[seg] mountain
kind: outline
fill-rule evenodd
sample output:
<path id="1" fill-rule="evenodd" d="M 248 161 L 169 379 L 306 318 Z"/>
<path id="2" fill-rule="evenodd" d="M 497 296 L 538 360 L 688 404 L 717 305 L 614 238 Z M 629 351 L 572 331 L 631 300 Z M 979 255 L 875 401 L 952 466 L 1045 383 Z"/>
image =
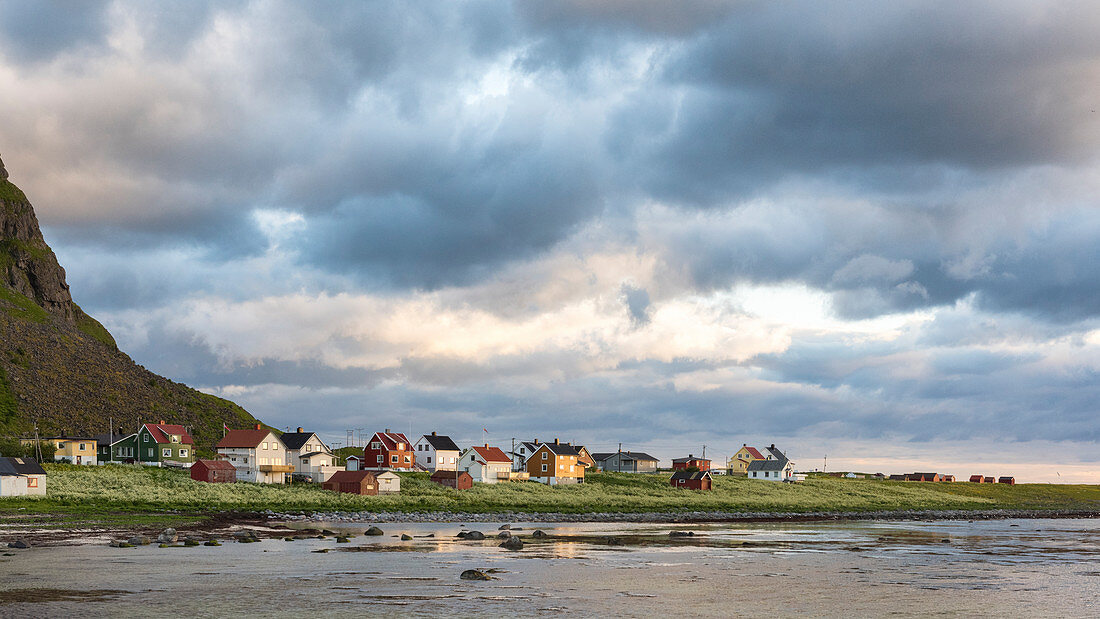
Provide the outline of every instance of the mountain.
<path id="1" fill-rule="evenodd" d="M 146 370 L 119 349 L 110 332 L 73 302 L 63 269 L 42 236 L 34 210 L 22 191 L 9 181 L 6 169 L 0 159 L 0 435 L 28 434 L 37 422 L 40 433 L 96 434 L 107 432 L 110 418 L 116 429 L 136 430 L 142 422 L 165 420 L 190 427 L 199 450 L 208 452 L 222 435 L 222 423 L 232 427 L 249 427 L 257 421 L 235 403 L 187 387 Z"/>

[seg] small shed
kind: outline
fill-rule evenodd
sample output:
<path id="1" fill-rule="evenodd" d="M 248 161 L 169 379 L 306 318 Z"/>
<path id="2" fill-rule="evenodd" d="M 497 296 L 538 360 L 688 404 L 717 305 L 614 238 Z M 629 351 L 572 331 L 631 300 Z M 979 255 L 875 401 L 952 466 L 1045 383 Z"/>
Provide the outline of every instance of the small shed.
<path id="1" fill-rule="evenodd" d="M 391 471 L 386 471 L 376 475 L 378 486 L 378 490 L 380 494 L 386 494 L 399 493 L 401 479 L 399 475 Z"/>
<path id="2" fill-rule="evenodd" d="M 462 471 L 438 470 L 429 477 L 431 481 L 440 485 L 457 489 L 458 490 L 464 490 L 472 488 L 473 482 L 473 478 L 468 472 Z"/>
<path id="3" fill-rule="evenodd" d="M 1003 476 L 998 479 L 998 483 L 1002 484 L 1015 485 L 1015 481 L 1014 477 L 1008 476 Z"/>
<path id="4" fill-rule="evenodd" d="M 0 457 L 0 496 L 46 495 L 46 473 L 34 458 L 10 457 Z"/>
<path id="5" fill-rule="evenodd" d="M 989 483 L 991 484 L 996 482 L 995 478 L 991 476 L 987 476 L 983 478 L 983 483 Z"/>
<path id="6" fill-rule="evenodd" d="M 986 479 L 981 475 L 972 475 L 969 480 L 970 482 L 975 483 L 984 483 L 984 479 Z"/>
<path id="7" fill-rule="evenodd" d="M 227 460 L 219 460 L 197 459 L 190 469 L 190 475 L 193 480 L 212 483 L 236 483 L 236 467 Z"/>
<path id="8" fill-rule="evenodd" d="M 322 488 L 331 491 L 363 495 L 377 495 L 379 491 L 379 484 L 374 474 L 368 471 L 337 471 L 326 481 L 322 483 Z"/>
<path id="9" fill-rule="evenodd" d="M 945 482 L 955 482 L 956 480 L 955 476 L 953 475 L 948 475 L 944 474 L 946 475 L 942 475 L 940 481 Z"/>
<path id="10" fill-rule="evenodd" d="M 670 479 L 670 485 L 677 488 L 683 488 L 697 490 L 712 490 L 713 480 L 709 471 L 676 471 Z"/>
<path id="11" fill-rule="evenodd" d="M 359 471 L 362 467 L 361 463 L 362 459 L 360 457 L 352 455 L 346 458 L 345 470 L 350 471 Z"/>
<path id="12" fill-rule="evenodd" d="M 935 482 L 941 481 L 940 475 L 937 473 L 924 473 L 916 472 L 906 476 L 906 481 Z"/>

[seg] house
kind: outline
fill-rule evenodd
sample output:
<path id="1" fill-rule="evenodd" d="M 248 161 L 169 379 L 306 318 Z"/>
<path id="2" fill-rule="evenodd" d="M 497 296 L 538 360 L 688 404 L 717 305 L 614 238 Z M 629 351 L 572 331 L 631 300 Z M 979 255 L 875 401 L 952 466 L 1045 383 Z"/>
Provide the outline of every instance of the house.
<path id="1" fill-rule="evenodd" d="M 532 441 L 524 441 L 515 446 L 514 450 L 511 454 L 512 458 L 512 467 L 514 471 L 526 471 L 526 464 L 527 460 L 538 448 L 541 443 L 537 438 Z"/>
<path id="2" fill-rule="evenodd" d="M 457 463 L 461 451 L 457 445 L 449 436 L 439 435 L 434 431 L 427 435 L 423 435 L 414 445 L 417 463 L 423 468 L 432 472 L 440 470 L 456 470 Z"/>
<path id="3" fill-rule="evenodd" d="M 793 463 L 786 459 L 781 460 L 775 459 L 765 459 L 767 460 L 754 461 L 750 463 L 747 469 L 747 477 L 750 479 L 760 479 L 772 481 L 789 481 L 794 478 L 794 474 Z"/>
<path id="4" fill-rule="evenodd" d="M 574 447 L 578 453 L 578 463 L 584 466 L 588 470 L 594 469 L 595 465 L 595 461 L 591 453 L 583 446 L 574 446 Z"/>
<path id="5" fill-rule="evenodd" d="M 496 483 L 500 481 L 507 481 L 511 479 L 512 469 L 512 459 L 499 448 L 486 445 L 482 446 L 472 446 L 461 453 L 457 464 L 458 470 L 469 472 L 474 482 L 489 483 Z"/>
<path id="6" fill-rule="evenodd" d="M 685 458 L 679 458 L 673 459 L 672 464 L 673 470 L 684 470 L 693 468 L 702 471 L 709 471 L 711 467 L 711 460 L 703 458 L 699 458 L 690 454 Z"/>
<path id="7" fill-rule="evenodd" d="M 912 473 L 905 476 L 905 481 L 934 482 L 938 482 L 942 480 L 938 473 Z"/>
<path id="8" fill-rule="evenodd" d="M 643 452 L 621 451 L 617 452 L 599 452 L 592 454 L 597 470 L 604 472 L 655 473 L 659 462 L 655 457 Z"/>
<path id="9" fill-rule="evenodd" d="M 216 446 L 217 452 L 237 468 L 237 480 L 259 483 L 278 484 L 285 483 L 287 475 L 293 473 L 294 466 L 286 462 L 286 447 L 274 432 L 257 424 L 251 429 L 236 429 L 228 431 Z"/>
<path id="10" fill-rule="evenodd" d="M 95 439 L 91 437 L 68 436 L 45 437 L 44 441 L 53 443 L 55 448 L 54 460 L 58 462 L 65 462 L 80 465 L 93 465 L 98 464 L 97 443 Z"/>
<path id="11" fill-rule="evenodd" d="M 359 470 L 357 471 L 337 471 L 321 484 L 323 489 L 338 492 L 362 495 L 377 495 L 379 491 L 377 479 L 373 472 Z"/>
<path id="12" fill-rule="evenodd" d="M 578 464 L 578 453 L 574 447 L 561 443 L 556 438 L 553 443 L 541 443 L 526 461 L 526 471 L 532 480 L 552 485 L 583 483 L 585 466 Z"/>
<path id="13" fill-rule="evenodd" d="M 399 475 L 391 471 L 384 471 L 384 472 L 374 474 L 377 480 L 379 494 L 394 494 L 400 492 L 401 479 Z"/>
<path id="14" fill-rule="evenodd" d="M 1008 476 L 1003 476 L 998 479 L 998 483 L 1001 484 L 1015 485 L 1014 477 Z"/>
<path id="15" fill-rule="evenodd" d="M 9 457 L 0 457 L 0 497 L 38 495 L 42 496 L 46 494 L 46 473 L 35 459 L 31 458 Z"/>
<path id="16" fill-rule="evenodd" d="M 194 441 L 185 427 L 177 424 L 168 424 L 163 420 L 156 424 L 150 423 L 143 424 L 136 433 L 137 461 L 144 464 L 155 466 L 173 465 L 178 466 L 190 466 L 194 460 L 193 445 Z"/>
<path id="17" fill-rule="evenodd" d="M 956 480 L 955 476 L 953 475 L 942 475 L 940 481 L 945 482 L 955 482 Z"/>
<path id="18" fill-rule="evenodd" d="M 983 478 L 983 483 L 995 483 L 995 478 L 991 476 L 987 476 Z"/>
<path id="19" fill-rule="evenodd" d="M 392 432 L 388 428 L 383 432 L 375 432 L 364 451 L 364 467 L 382 469 L 405 470 L 414 470 L 416 463 L 415 452 L 412 445 L 404 434 Z"/>
<path id="20" fill-rule="evenodd" d="M 336 457 L 327 445 L 313 432 L 305 432 L 302 427 L 298 427 L 295 433 L 288 432 L 283 434 L 279 437 L 286 447 L 286 463 L 294 467 L 293 477 L 317 483 L 325 481 L 340 469 L 336 464 Z"/>
<path id="21" fill-rule="evenodd" d="M 236 483 L 236 469 L 229 461 L 223 460 L 217 460 L 197 459 L 190 469 L 190 476 L 193 480 L 211 483 Z"/>
<path id="22" fill-rule="evenodd" d="M 473 479 L 471 475 L 465 471 L 439 469 L 430 476 L 431 481 L 440 485 L 453 488 L 457 490 L 464 490 L 472 488 L 473 483 Z"/>
<path id="23" fill-rule="evenodd" d="M 109 432 L 95 436 L 98 451 L 97 458 L 99 464 L 104 464 L 112 462 L 118 462 L 123 463 L 136 461 L 136 433 L 127 434 L 122 431 L 118 431 L 112 436 Z"/>
<path id="24" fill-rule="evenodd" d="M 348 456 L 345 460 L 345 470 L 352 471 L 357 471 L 362 469 L 362 458 L 358 456 Z"/>
<path id="25" fill-rule="evenodd" d="M 985 478 L 981 475 L 972 475 L 969 480 L 972 483 L 984 483 Z"/>
<path id="26" fill-rule="evenodd" d="M 680 470 L 675 472 L 670 479 L 670 485 L 676 488 L 699 490 L 712 490 L 713 480 L 709 471 L 696 471 Z"/>
<path id="27" fill-rule="evenodd" d="M 727 473 L 731 475 L 743 475 L 747 474 L 747 468 L 749 463 L 753 461 L 767 459 L 755 448 L 743 444 L 742 448 L 737 451 L 727 462 Z"/>
<path id="28" fill-rule="evenodd" d="M 894 474 L 889 476 L 889 480 L 894 481 L 906 481 L 907 479 L 907 475 L 899 474 Z"/>

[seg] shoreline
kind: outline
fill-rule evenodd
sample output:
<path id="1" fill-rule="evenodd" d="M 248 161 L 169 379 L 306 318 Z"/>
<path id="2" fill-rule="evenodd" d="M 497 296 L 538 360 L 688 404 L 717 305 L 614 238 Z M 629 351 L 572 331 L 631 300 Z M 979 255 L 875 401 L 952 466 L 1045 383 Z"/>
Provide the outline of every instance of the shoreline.
<path id="1" fill-rule="evenodd" d="M 465 524 L 538 523 L 555 524 L 578 523 L 666 524 L 670 525 L 740 523 L 791 523 L 881 521 L 965 521 L 1019 519 L 1085 519 L 1100 518 L 1100 510 L 1072 509 L 983 509 L 979 510 L 884 510 L 861 512 L 734 512 L 708 511 L 674 512 L 603 512 L 581 513 L 493 512 L 476 513 L 456 512 L 339 512 L 285 513 L 272 511 L 256 512 L 214 512 L 195 523 L 176 527 L 181 535 L 207 539 L 228 539 L 235 532 L 243 530 L 253 531 L 258 537 L 279 538 L 301 525 L 329 524 L 337 527 L 348 525 L 362 526 L 407 523 Z M 162 528 L 148 525 L 85 526 L 68 529 L 45 526 L 9 527 L 0 521 L 0 549 L 15 540 L 25 540 L 33 547 L 52 547 L 103 544 L 137 535 L 155 537 Z M 50 514 L 37 514 L 43 518 L 48 524 Z"/>

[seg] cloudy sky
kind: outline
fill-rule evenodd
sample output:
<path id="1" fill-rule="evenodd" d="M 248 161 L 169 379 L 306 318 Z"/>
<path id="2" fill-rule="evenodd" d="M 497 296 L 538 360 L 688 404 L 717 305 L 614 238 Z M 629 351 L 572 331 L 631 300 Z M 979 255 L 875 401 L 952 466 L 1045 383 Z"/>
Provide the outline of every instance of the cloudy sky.
<path id="1" fill-rule="evenodd" d="M 512 437 L 576 440 L 599 452 L 622 446 L 667 458 L 693 453 L 725 458 L 744 442 L 785 446 L 801 467 L 863 470 L 1011 474 L 1028 481 L 1100 481 L 1100 5 L 1093 2 L 727 2 L 705 1 L 300 3 L 266 2 L 27 2 L 0 0 L 0 151 L 13 179 L 30 196 L 80 305 L 103 321 L 135 360 L 169 377 L 232 399 L 275 426 L 307 426 L 342 444 L 347 428 L 448 432 L 461 441 L 510 445 Z"/>

